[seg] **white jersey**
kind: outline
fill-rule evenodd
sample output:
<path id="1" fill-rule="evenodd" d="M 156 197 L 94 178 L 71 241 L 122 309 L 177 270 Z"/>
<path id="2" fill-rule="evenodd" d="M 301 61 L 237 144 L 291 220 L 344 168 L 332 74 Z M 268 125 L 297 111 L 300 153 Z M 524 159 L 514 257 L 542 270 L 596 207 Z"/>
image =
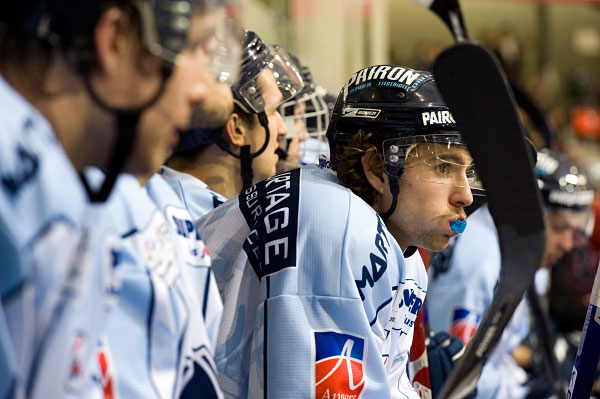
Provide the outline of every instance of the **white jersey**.
<path id="1" fill-rule="evenodd" d="M 180 172 L 168 167 L 164 166 L 160 169 L 159 173 L 171 187 L 177 195 L 194 220 L 198 219 L 218 206 L 228 200 L 224 196 L 211 190 L 204 182 L 189 174 Z"/>
<path id="2" fill-rule="evenodd" d="M 268 179 L 253 186 L 197 221 L 200 233 L 213 255 L 213 268 L 225 305 L 216 356 L 221 386 L 227 398 L 233 398 L 418 398 L 407 377 L 406 368 L 413 335 L 413 324 L 426 294 L 427 278 L 422 261 L 418 253 L 407 259 L 381 219 L 369 205 L 340 184 L 333 174 L 316 166 L 307 166 Z"/>
<path id="3" fill-rule="evenodd" d="M 118 242 L 108 229 L 90 224 L 94 217 L 94 210 L 89 208 L 83 187 L 73 167 L 56 138 L 47 120 L 9 85 L 0 78 L 0 179 L 0 247 L 2 262 L 0 270 L 0 291 L 11 343 L 15 357 L 18 379 L 15 388 L 16 397 L 44 398 L 53 397 L 67 398 L 78 397 L 81 393 L 82 384 L 89 372 L 88 366 L 94 347 L 119 288 L 116 272 L 118 262 L 113 254 L 119 251 Z"/>
<path id="4" fill-rule="evenodd" d="M 220 314 L 220 301 L 214 281 L 210 279 L 210 258 L 186 210 L 176 204 L 159 206 L 133 176 L 123 175 L 119 178 L 107 205 L 104 217 L 112 222 L 121 234 L 124 248 L 124 262 L 121 267 L 123 284 L 118 305 L 110 315 L 106 332 L 98 348 L 94 375 L 86 397 L 122 398 L 180 398 L 197 397 L 222 398 L 218 385 L 213 358 L 213 344 L 210 337 L 211 331 L 216 331 Z M 159 176 L 157 181 L 153 178 L 149 183 L 149 190 L 158 202 L 174 194 Z M 155 192 L 155 186 L 166 192 L 166 196 Z M 215 295 L 219 302 L 214 303 Z"/>
<path id="5" fill-rule="evenodd" d="M 431 282 L 427 302 L 427 309 L 431 326 L 435 332 L 445 331 L 461 339 L 465 342 L 469 342 L 485 312 L 493 300 L 494 291 L 500 275 L 501 258 L 496 229 L 487 206 L 484 205 L 469 216 L 466 230 L 452 242 L 444 254 L 444 271 L 436 276 Z M 477 398 L 520 398 L 526 395 L 527 389 L 521 385 L 526 382 L 526 373 L 514 361 L 511 354 L 529 333 L 529 308 L 524 298 L 516 309 L 500 340 L 483 369 L 477 388 Z"/>

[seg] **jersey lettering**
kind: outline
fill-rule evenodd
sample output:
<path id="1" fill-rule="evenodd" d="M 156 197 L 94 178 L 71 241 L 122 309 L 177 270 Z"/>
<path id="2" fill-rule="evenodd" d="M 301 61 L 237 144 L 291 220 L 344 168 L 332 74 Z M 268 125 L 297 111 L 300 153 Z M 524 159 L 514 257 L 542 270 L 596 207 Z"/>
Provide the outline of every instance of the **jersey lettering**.
<path id="1" fill-rule="evenodd" d="M 240 209 L 251 231 L 243 244 L 243 248 L 247 255 L 250 263 L 259 279 L 288 267 L 296 267 L 296 243 L 298 220 L 300 170 L 296 169 L 270 178 L 247 189 L 239 198 Z"/>
<path id="2" fill-rule="evenodd" d="M 378 215 L 377 233 L 375 237 L 375 247 L 379 250 L 379 255 L 371 252 L 369 256 L 370 259 L 371 273 L 366 265 L 362 266 L 361 280 L 355 280 L 362 301 L 364 301 L 365 297 L 362 290 L 368 286 L 372 288 L 385 272 L 387 268 L 387 256 L 388 250 L 386 244 L 389 248 L 389 242 L 385 234 L 385 233 L 381 219 Z"/>

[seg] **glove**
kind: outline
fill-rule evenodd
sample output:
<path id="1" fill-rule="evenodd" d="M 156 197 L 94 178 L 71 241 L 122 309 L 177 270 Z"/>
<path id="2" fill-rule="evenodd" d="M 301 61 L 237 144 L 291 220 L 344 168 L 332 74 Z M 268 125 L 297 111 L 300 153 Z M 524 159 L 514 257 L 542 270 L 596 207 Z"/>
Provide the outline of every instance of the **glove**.
<path id="1" fill-rule="evenodd" d="M 429 337 L 426 341 L 431 388 L 432 394 L 434 398 L 438 398 L 444 383 L 449 376 L 455 365 L 464 353 L 464 347 L 462 342 L 459 338 L 453 337 L 445 332 L 439 332 Z M 476 389 L 465 398 L 474 398 L 476 394 Z"/>

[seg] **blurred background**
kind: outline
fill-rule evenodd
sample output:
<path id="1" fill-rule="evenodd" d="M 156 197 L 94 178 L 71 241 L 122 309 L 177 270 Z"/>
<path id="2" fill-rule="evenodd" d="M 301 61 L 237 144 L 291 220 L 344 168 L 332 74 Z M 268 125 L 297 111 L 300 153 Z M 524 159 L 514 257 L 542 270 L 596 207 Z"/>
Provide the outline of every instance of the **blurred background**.
<path id="1" fill-rule="evenodd" d="M 510 80 L 519 88 L 544 112 L 551 129 L 552 138 L 538 134 L 534 123 L 525 122 L 537 146 L 548 145 L 551 138 L 553 146 L 568 153 L 574 161 L 589 170 L 595 180 L 600 181 L 600 0 L 460 0 L 469 36 L 494 50 L 502 61 Z M 427 70 L 438 52 L 453 42 L 451 34 L 436 16 L 409 0 L 241 0 L 242 19 L 246 28 L 255 31 L 267 42 L 276 43 L 298 56 L 311 70 L 317 83 L 336 95 L 348 77 L 365 66 L 382 63 L 399 64 Z"/>

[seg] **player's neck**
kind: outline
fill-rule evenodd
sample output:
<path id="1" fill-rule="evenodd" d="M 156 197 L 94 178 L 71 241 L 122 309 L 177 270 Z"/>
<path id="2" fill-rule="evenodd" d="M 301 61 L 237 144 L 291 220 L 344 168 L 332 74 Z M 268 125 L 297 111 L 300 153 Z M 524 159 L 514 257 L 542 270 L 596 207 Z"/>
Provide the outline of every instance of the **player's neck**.
<path id="1" fill-rule="evenodd" d="M 187 162 L 182 159 L 175 158 L 169 161 L 167 165 L 178 171 L 192 175 L 206 184 L 214 191 L 222 195 L 227 198 L 231 198 L 239 194 L 242 189 L 242 184 L 240 170 L 240 161 L 219 148 L 217 145 L 213 144 L 196 157 L 193 162 Z"/>

